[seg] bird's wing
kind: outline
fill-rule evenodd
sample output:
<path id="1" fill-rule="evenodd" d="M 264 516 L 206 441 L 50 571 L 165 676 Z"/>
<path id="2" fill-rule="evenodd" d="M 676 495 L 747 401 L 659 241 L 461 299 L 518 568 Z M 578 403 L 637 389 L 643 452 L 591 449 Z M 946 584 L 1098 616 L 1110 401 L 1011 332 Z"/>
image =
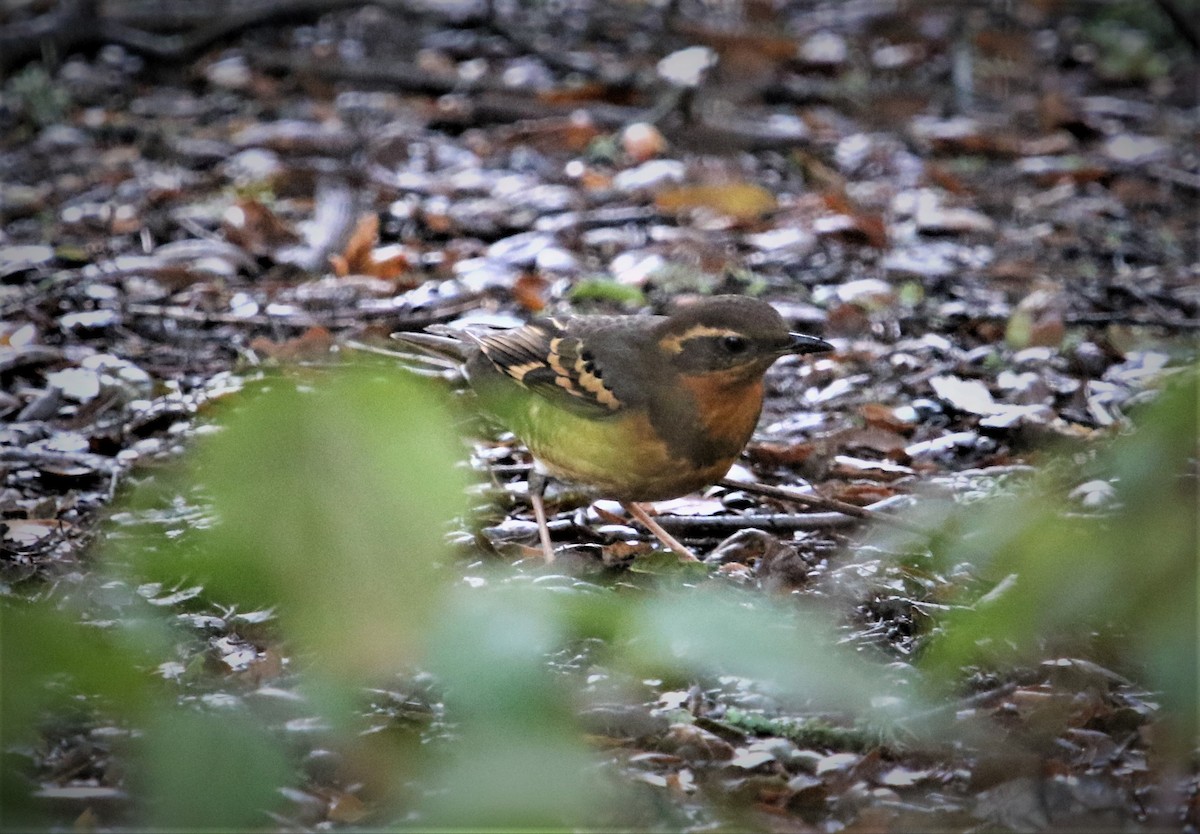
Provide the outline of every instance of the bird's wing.
<path id="1" fill-rule="evenodd" d="M 577 414 L 599 417 L 615 413 L 625 406 L 603 378 L 603 372 L 581 338 L 569 334 L 565 324 L 555 318 L 536 320 L 518 328 L 472 335 L 483 354 L 495 368 L 531 391 Z"/>

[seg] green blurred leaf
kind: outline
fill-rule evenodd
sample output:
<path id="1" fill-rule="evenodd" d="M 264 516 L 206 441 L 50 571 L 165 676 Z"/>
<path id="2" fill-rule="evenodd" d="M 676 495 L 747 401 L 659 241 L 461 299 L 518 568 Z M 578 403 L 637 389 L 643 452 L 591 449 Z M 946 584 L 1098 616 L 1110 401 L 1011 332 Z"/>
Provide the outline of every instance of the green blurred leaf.
<path id="1" fill-rule="evenodd" d="M 677 214 L 701 208 L 724 214 L 737 221 L 749 221 L 757 219 L 776 210 L 778 203 L 773 193 L 758 185 L 746 182 L 732 182 L 713 185 L 682 185 L 662 189 L 655 194 L 655 206 L 664 212 Z"/>
<path id="2" fill-rule="evenodd" d="M 629 569 L 630 574 L 639 574 L 664 579 L 676 584 L 685 581 L 702 581 L 708 578 L 709 568 L 701 562 L 681 560 L 679 556 L 673 552 L 665 549 L 661 549 L 637 557 Z"/>
<path id="3" fill-rule="evenodd" d="M 572 597 L 540 589 L 489 587 L 458 590 L 448 598 L 447 615 L 433 629 L 430 667 L 446 687 L 446 701 L 460 728 L 454 757 L 438 777 L 438 788 L 428 810 L 435 825 L 499 828 L 576 828 L 590 824 L 602 806 L 596 759 L 582 744 L 569 695 L 561 680 L 550 677 L 546 663 L 547 654 L 559 645 L 563 635 L 563 616 Z M 616 801 L 621 790 L 611 785 L 609 801 Z"/>
<path id="4" fill-rule="evenodd" d="M 588 827 L 612 800 L 601 793 L 597 761 L 575 738 L 544 732 L 513 732 L 511 727 L 500 725 L 497 733 L 471 732 L 459 740 L 460 750 L 440 776 L 440 788 L 421 823 L 458 829 L 570 830 Z"/>
<path id="5" fill-rule="evenodd" d="M 144 799 L 147 822 L 152 830 L 237 830 L 260 829 L 270 821 L 266 813 L 282 804 L 279 788 L 295 779 L 278 742 L 269 737 L 264 729 L 244 715 L 224 713 L 207 714 L 177 710 L 159 712 L 154 723 L 145 730 L 144 747 L 131 778 L 137 797 Z"/>
<path id="6" fill-rule="evenodd" d="M 495 721 L 527 725 L 536 733 L 540 723 L 562 719 L 563 694 L 548 676 L 544 660 L 560 638 L 552 596 L 526 589 L 488 587 L 480 589 L 458 589 L 444 601 L 446 616 L 431 624 L 430 645 L 430 668 L 447 687 L 447 699 L 466 720 L 487 723 Z"/>
<path id="7" fill-rule="evenodd" d="M 595 277 L 579 280 L 570 290 L 569 297 L 572 302 L 593 301 L 614 302 L 629 307 L 639 306 L 645 303 L 645 295 L 641 288 L 619 282 L 612 279 Z"/>
<path id="8" fill-rule="evenodd" d="M 1197 372 L 1180 375 L 1141 416 L 1136 431 L 1116 439 L 1089 468 L 1093 476 L 1102 475 L 1114 484 L 1117 509 L 1101 517 L 1070 515 L 1056 476 L 1042 476 L 1018 495 L 976 503 L 949 520 L 965 532 L 961 537 L 939 539 L 934 552 L 945 565 L 969 561 L 992 583 L 990 592 L 946 617 L 922 662 L 946 680 L 955 680 L 961 666 L 980 661 L 1036 657 L 1050 640 L 1059 651 L 1099 646 L 1131 671 L 1143 666 L 1149 675 L 1134 674 L 1162 692 L 1166 715 L 1180 730 L 1179 738 L 1193 738 L 1197 727 L 1197 553 L 1195 464 L 1197 457 L 1196 407 L 1198 401 Z"/>
<path id="9" fill-rule="evenodd" d="M 149 694 L 145 674 L 136 668 L 134 658 L 115 631 L 82 625 L 74 620 L 70 611 L 60 611 L 44 603 L 22 603 L 6 599 L 0 607 L 0 731 L 5 744 L 32 737 L 39 717 L 44 713 L 62 708 L 78 694 L 99 695 L 130 713 L 142 709 Z"/>
<path id="10" fill-rule="evenodd" d="M 696 673 L 730 674 L 754 680 L 788 698 L 812 699 L 829 707 L 851 711 L 870 710 L 873 698 L 893 694 L 896 685 L 885 676 L 882 664 L 874 664 L 837 646 L 827 612 L 805 611 L 736 592 L 707 589 L 686 594 L 660 596 L 631 611 L 625 626 L 637 657 L 648 664 L 680 664 Z"/>
<path id="11" fill-rule="evenodd" d="M 239 394 L 216 420 L 220 429 L 200 446 L 193 473 L 210 496 L 219 523 L 188 538 L 187 546 L 163 554 L 150 551 L 137 555 L 136 570 L 163 580 L 185 574 L 203 584 L 214 599 L 257 608 L 276 606 L 286 633 L 320 655 L 328 670 L 380 671 L 397 668 L 414 659 L 426 625 L 438 610 L 448 521 L 465 505 L 465 477 L 456 463 L 463 453 L 445 404 L 422 382 L 391 371 L 347 371 L 303 381 L 273 377 Z"/>

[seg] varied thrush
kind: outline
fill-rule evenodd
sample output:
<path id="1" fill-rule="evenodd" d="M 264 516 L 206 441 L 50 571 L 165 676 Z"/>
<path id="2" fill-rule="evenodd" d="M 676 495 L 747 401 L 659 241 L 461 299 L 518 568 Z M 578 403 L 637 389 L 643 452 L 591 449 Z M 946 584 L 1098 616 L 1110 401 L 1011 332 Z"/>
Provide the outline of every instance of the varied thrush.
<path id="1" fill-rule="evenodd" d="M 704 487 L 723 477 L 751 437 L 763 405 L 763 374 L 781 356 L 829 351 L 834 346 L 814 336 L 790 333 L 778 311 L 763 301 L 726 294 L 683 306 L 669 316 L 580 316 L 540 318 L 513 329 L 431 327 L 426 333 L 393 333 L 398 341 L 460 362 L 482 405 L 527 446 L 538 464 L 530 478 L 530 494 L 545 560 L 554 560 L 542 497 L 546 475 L 581 485 L 598 497 L 613 498 L 684 560 L 696 557 L 655 522 L 638 503 L 679 497 Z"/>

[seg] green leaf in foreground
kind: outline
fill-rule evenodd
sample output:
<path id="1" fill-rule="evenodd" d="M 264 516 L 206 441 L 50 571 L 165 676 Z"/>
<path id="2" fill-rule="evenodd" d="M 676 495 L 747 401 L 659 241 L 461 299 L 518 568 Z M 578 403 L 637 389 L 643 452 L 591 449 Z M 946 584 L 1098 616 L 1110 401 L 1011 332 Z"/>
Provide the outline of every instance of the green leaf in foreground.
<path id="1" fill-rule="evenodd" d="M 218 430 L 201 444 L 192 474 L 210 497 L 218 523 L 190 539 L 188 548 L 140 555 L 137 570 L 166 581 L 188 573 L 214 599 L 241 606 L 276 607 L 286 635 L 317 655 L 328 669 L 380 672 L 412 662 L 423 630 L 438 609 L 441 582 L 436 574 L 447 555 L 445 537 L 449 520 L 463 508 L 465 480 L 456 462 L 462 452 L 444 404 L 424 383 L 396 373 L 356 371 L 318 377 L 310 384 L 287 378 L 270 378 L 237 395 L 217 417 Z"/>
<path id="2" fill-rule="evenodd" d="M 926 667 L 953 681 L 962 666 L 988 659 L 1012 660 L 1013 654 L 1037 660 L 1049 644 L 1059 651 L 1103 650 L 1108 661 L 1161 692 L 1165 717 L 1186 749 L 1197 730 L 1197 498 L 1196 489 L 1198 375 L 1195 370 L 1179 375 L 1137 419 L 1137 429 L 1115 440 L 1093 463 L 1091 477 L 1102 477 L 1114 484 L 1114 510 L 1095 517 L 1081 517 L 1064 503 L 1062 485 L 1042 476 L 1025 493 L 971 505 L 951 519 L 965 534 L 940 540 L 934 553 L 946 564 L 970 562 L 993 583 L 993 590 L 947 617 L 923 660 Z"/>
<path id="3" fill-rule="evenodd" d="M 292 780 L 293 775 L 279 744 L 246 716 L 224 712 L 206 714 L 179 709 L 161 710 L 145 733 L 145 749 L 131 778 L 137 796 L 147 800 L 146 817 L 151 830 L 246 830 L 263 827 L 270 821 L 265 812 L 284 804 L 278 788 Z"/>

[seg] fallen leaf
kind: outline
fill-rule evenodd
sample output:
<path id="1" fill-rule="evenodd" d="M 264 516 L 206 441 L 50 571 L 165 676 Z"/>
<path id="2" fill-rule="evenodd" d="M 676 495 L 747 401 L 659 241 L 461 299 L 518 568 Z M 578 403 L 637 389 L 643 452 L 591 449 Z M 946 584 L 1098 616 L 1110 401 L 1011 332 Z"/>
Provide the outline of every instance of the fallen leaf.
<path id="1" fill-rule="evenodd" d="M 999 406 L 986 386 L 978 380 L 966 380 L 955 376 L 944 375 L 931 378 L 930 383 L 936 396 L 957 410 L 978 415 L 988 415 L 997 413 Z"/>
<path id="2" fill-rule="evenodd" d="M 746 451 L 751 460 L 757 463 L 772 466 L 792 466 L 804 463 L 817 451 L 813 443 L 805 443 L 787 444 L 763 442 L 750 445 Z"/>
<path id="3" fill-rule="evenodd" d="M 297 244 L 302 238 L 266 206 L 258 200 L 242 199 L 226 210 L 222 219 L 222 230 L 228 240 L 257 256 L 272 255 L 280 247 Z"/>
<path id="4" fill-rule="evenodd" d="M 909 467 L 894 464 L 883 461 L 865 460 L 844 455 L 839 455 L 834 458 L 831 468 L 831 474 L 842 477 L 867 479 L 888 482 L 915 474 Z"/>
<path id="5" fill-rule="evenodd" d="M 858 506 L 865 507 L 895 495 L 897 491 L 881 484 L 867 483 L 856 483 L 832 490 L 829 496 L 840 501 Z"/>
<path id="6" fill-rule="evenodd" d="M 859 754 L 853 753 L 837 753 L 825 756 L 817 762 L 815 771 L 818 776 L 829 773 L 842 772 L 846 771 L 858 763 L 861 758 Z"/>
<path id="7" fill-rule="evenodd" d="M 778 205 L 774 195 L 762 187 L 749 183 L 741 182 L 718 185 L 703 185 L 681 186 L 660 191 L 655 198 L 655 205 L 661 211 L 677 214 L 701 208 L 709 209 L 743 222 L 758 219 L 776 209 Z"/>
<path id="8" fill-rule="evenodd" d="M 294 362 L 321 358 L 328 355 L 333 344 L 333 337 L 329 330 L 321 326 L 315 326 L 309 328 L 300 336 L 280 342 L 276 342 L 266 337 L 257 337 L 250 342 L 250 348 L 266 357 L 282 362 Z"/>
<path id="9" fill-rule="evenodd" d="M 894 408 L 882 403 L 868 403 L 860 406 L 859 411 L 868 427 L 905 435 L 910 434 L 914 431 L 916 424 L 915 420 L 908 419 Z"/>
<path id="10" fill-rule="evenodd" d="M 549 281 L 534 272 L 525 271 L 517 278 L 512 288 L 512 294 L 517 303 L 527 310 L 535 313 L 541 311 L 547 304 L 546 294 L 549 289 Z"/>
<path id="11" fill-rule="evenodd" d="M 328 819 L 333 822 L 353 824 L 360 821 L 367 815 L 368 811 L 363 801 L 353 794 L 345 793 L 336 793 L 330 799 L 327 814 Z"/>
<path id="12" fill-rule="evenodd" d="M 749 751 L 743 752 L 735 756 L 729 763 L 732 766 L 738 767 L 747 770 L 752 770 L 776 761 L 776 757 L 771 753 L 767 751 L 760 750 L 758 751 Z"/>
<path id="13" fill-rule="evenodd" d="M 928 778 L 930 774 L 930 770 L 914 770 L 901 766 L 897 766 L 878 777 L 877 782 L 881 785 L 892 787 L 911 787 Z"/>
<path id="14" fill-rule="evenodd" d="M 0 536 L 3 540 L 12 542 L 21 547 L 28 547 L 36 544 L 43 539 L 57 532 L 61 533 L 69 530 L 70 526 L 56 519 L 10 519 L 0 522 Z"/>
<path id="15" fill-rule="evenodd" d="M 412 256 L 408 247 L 396 244 L 378 247 L 379 217 L 372 213 L 361 217 L 342 253 L 333 255 L 329 258 L 334 274 L 342 278 L 352 275 L 365 275 L 396 283 L 403 286 L 415 286 L 416 280 L 404 280 L 410 271 Z"/>

